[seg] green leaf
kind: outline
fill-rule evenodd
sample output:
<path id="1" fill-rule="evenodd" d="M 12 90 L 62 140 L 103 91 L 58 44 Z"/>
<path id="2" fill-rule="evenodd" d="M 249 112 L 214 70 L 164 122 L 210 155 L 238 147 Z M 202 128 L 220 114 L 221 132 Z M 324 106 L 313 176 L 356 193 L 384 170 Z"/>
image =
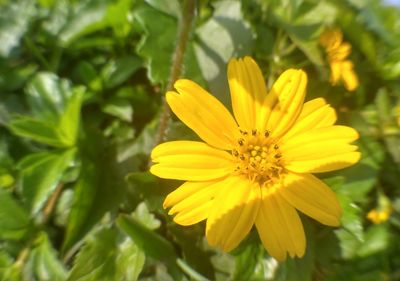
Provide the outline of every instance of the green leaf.
<path id="1" fill-rule="evenodd" d="M 239 253 L 235 254 L 235 266 L 233 275 L 232 280 L 238 280 L 236 281 L 245 280 L 250 280 L 259 279 L 263 277 L 257 269 L 258 263 L 261 262 L 265 251 L 264 247 L 255 239 L 250 243 L 244 246 Z"/>
<path id="2" fill-rule="evenodd" d="M 10 129 L 16 134 L 51 146 L 64 148 L 75 145 L 79 128 L 80 118 L 80 112 L 85 88 L 79 87 L 73 89 L 68 81 L 60 79 L 55 75 L 47 73 L 39 73 L 30 83 L 27 88 L 28 99 L 35 117 L 36 118 L 26 117 L 17 117 L 10 121 Z"/>
<path id="3" fill-rule="evenodd" d="M 64 46 L 69 46 L 72 42 L 85 35 L 104 28 L 107 26 L 107 22 L 104 20 L 106 16 L 107 5 L 107 1 L 103 0 L 87 0 L 83 1 L 75 2 L 71 7 L 71 15 L 69 19 L 66 23 L 59 35 L 61 42 Z"/>
<path id="4" fill-rule="evenodd" d="M 65 110 L 61 116 L 59 123 L 59 127 L 60 135 L 64 142 L 71 146 L 75 144 L 77 140 L 80 122 L 80 117 L 81 107 L 84 93 L 85 89 L 80 87 L 74 89 L 71 97 L 67 102 Z"/>
<path id="5" fill-rule="evenodd" d="M 34 13 L 35 9 L 35 2 L 28 0 L 21 0 L 17 1 L 11 1 L 6 4 L 0 4 L 2 11 L 0 15 L 0 55 L 5 57 L 9 55 L 13 49 L 19 45 L 21 39 L 25 33 L 28 28 L 29 21 L 30 21 Z"/>
<path id="6" fill-rule="evenodd" d="M 132 238 L 135 243 L 145 254 L 157 259 L 160 259 L 166 261 L 174 262 L 177 257 L 174 249 L 170 242 L 158 234 L 152 231 L 142 224 L 135 219 L 125 215 L 120 215 L 117 219 L 117 224 L 119 228 Z"/>
<path id="7" fill-rule="evenodd" d="M 70 164 L 75 154 L 75 149 L 69 149 L 53 152 L 42 152 L 29 155 L 22 160 L 18 165 L 21 172 L 21 181 L 22 193 L 26 201 L 30 208 L 32 214 L 36 214 L 42 207 L 48 198 L 55 189 L 59 183 L 63 173 Z"/>
<path id="8" fill-rule="evenodd" d="M 0 189 L 0 239 L 11 239 L 16 240 L 20 239 L 25 235 L 28 230 L 29 224 L 29 218 L 28 214 L 21 204 L 17 203 L 8 191 Z"/>
<path id="9" fill-rule="evenodd" d="M 101 281 L 118 280 L 136 280 L 144 264 L 144 255 L 139 251 L 135 245 L 130 242 L 127 237 L 122 243 L 118 244 L 118 232 L 114 229 L 109 229 L 103 228 L 87 238 L 83 247 L 82 247 L 75 260 L 74 265 L 67 280 L 72 281 L 78 280 L 81 281 L 88 281 L 97 280 Z"/>
<path id="10" fill-rule="evenodd" d="M 31 139 L 40 143 L 55 147 L 62 148 L 68 147 L 72 145 L 69 141 L 64 139 L 60 134 L 59 127 L 49 122 L 39 120 L 29 117 L 20 117 L 15 119 L 11 120 L 9 127 L 12 132 L 16 135 L 22 137 Z"/>
<path id="11" fill-rule="evenodd" d="M 133 214 L 132 212 L 132 217 L 145 226 L 150 229 L 153 230 L 157 229 L 160 225 L 160 221 L 156 219 L 154 215 L 153 214 L 149 212 L 147 205 L 143 202 L 141 202 L 137 207 Z"/>
<path id="12" fill-rule="evenodd" d="M 390 235 L 389 230 L 386 224 L 379 225 L 375 225 L 368 228 L 365 234 L 365 240 L 362 245 L 358 248 L 357 253 L 358 256 L 363 257 L 369 256 L 377 253 L 383 251 L 385 251 L 390 244 Z"/>
<path id="13" fill-rule="evenodd" d="M 252 32 L 241 11 L 241 1 L 235 1 L 226 0 L 214 2 L 214 14 L 205 23 L 195 30 L 194 52 L 202 74 L 209 85 L 211 92 L 215 95 L 222 101 L 226 103 L 230 94 L 227 91 L 228 87 L 226 75 L 226 63 L 233 57 L 240 57 L 246 55 L 251 54 L 253 47 L 253 39 Z"/>
<path id="14" fill-rule="evenodd" d="M 28 84 L 26 90 L 28 101 L 34 116 L 49 123 L 56 124 L 58 119 L 63 113 L 68 101 L 72 95 L 71 83 L 65 79 L 61 79 L 52 73 L 46 72 L 38 72 Z"/>
<path id="15" fill-rule="evenodd" d="M 56 250 L 52 246 L 46 233 L 42 231 L 34 243 L 35 245 L 32 249 L 30 253 L 30 259 L 32 260 L 33 268 L 35 272 L 35 275 L 38 280 L 49 281 L 62 281 L 66 279 L 67 272 L 64 266 L 58 259 Z"/>
<path id="16" fill-rule="evenodd" d="M 84 237 L 87 232 L 103 217 L 106 212 L 117 210 L 120 202 L 124 199 L 126 187 L 123 181 L 123 176 L 126 172 L 125 167 L 117 163 L 116 158 L 115 147 L 110 147 L 102 136 L 87 130 L 87 134 L 86 138 L 82 140 L 80 153 L 82 161 L 81 172 L 75 187 L 71 210 L 68 220 L 67 229 L 62 248 L 64 252 L 68 250 L 77 242 Z"/>
<path id="17" fill-rule="evenodd" d="M 180 3 L 176 0 L 165 1 L 163 0 L 145 0 L 145 2 L 154 8 L 164 13 L 172 16 L 178 19 L 181 15 L 180 11 L 181 11 Z"/>
<path id="18" fill-rule="evenodd" d="M 142 5 L 134 11 L 134 16 L 137 21 L 145 33 L 141 40 L 137 46 L 137 53 L 145 59 L 147 66 L 149 79 L 154 83 L 166 82 L 169 75 L 171 64 L 172 55 L 177 37 L 177 20 L 169 15 L 165 14 L 146 5 Z"/>
<path id="19" fill-rule="evenodd" d="M 98 176 L 95 164 L 91 161 L 84 158 L 82 164 L 80 177 L 74 187 L 74 193 L 70 212 L 66 229 L 65 236 L 62 248 L 64 253 L 67 250 L 89 230 L 93 226 L 92 222 L 89 226 L 87 222 L 90 218 L 90 210 L 94 202 L 98 180 Z"/>
<path id="20" fill-rule="evenodd" d="M 142 66 L 142 61 L 138 57 L 134 56 L 127 56 L 125 57 L 121 57 L 116 60 L 112 60 L 106 65 L 102 71 L 102 75 L 104 82 L 106 88 L 112 88 L 121 84 L 127 80 L 134 72 Z"/>
<path id="21" fill-rule="evenodd" d="M 131 103 L 126 99 L 118 98 L 113 98 L 105 103 L 102 109 L 104 112 L 119 118 L 127 122 L 131 122 L 132 120 L 133 115 L 133 111 Z"/>

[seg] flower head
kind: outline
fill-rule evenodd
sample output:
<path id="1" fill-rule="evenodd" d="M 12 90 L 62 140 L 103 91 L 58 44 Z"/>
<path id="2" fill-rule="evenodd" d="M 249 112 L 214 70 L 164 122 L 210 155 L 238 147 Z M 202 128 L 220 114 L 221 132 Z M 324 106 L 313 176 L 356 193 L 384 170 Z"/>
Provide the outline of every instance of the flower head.
<path id="1" fill-rule="evenodd" d="M 328 30 L 323 33 L 320 38 L 320 43 L 325 49 L 327 54 L 327 58 L 331 69 L 330 81 L 332 85 L 337 85 L 341 81 L 343 81 L 344 85 L 347 90 L 352 91 L 357 88 L 359 83 L 357 75 L 354 70 L 354 66 L 352 62 L 346 58 L 351 54 L 351 46 L 348 42 L 343 42 L 343 35 L 341 31 L 337 28 Z"/>
<path id="2" fill-rule="evenodd" d="M 228 66 L 228 77 L 234 117 L 215 97 L 190 80 L 178 80 L 174 85 L 177 92 L 169 91 L 165 96 L 173 112 L 204 141 L 174 141 L 161 144 L 154 148 L 151 155 L 154 164 L 149 171 L 162 178 L 186 180 L 181 186 L 167 196 L 163 208 L 171 208 L 168 214 L 175 215 L 174 222 L 183 225 L 190 225 L 206 220 L 206 236 L 210 244 L 226 251 L 234 249 L 255 225 L 264 246 L 272 256 L 283 261 L 287 255 L 300 257 L 304 255 L 306 240 L 298 210 L 324 224 L 338 226 L 342 210 L 334 193 L 320 180 L 311 174 L 336 170 L 352 165 L 361 158 L 356 146 L 349 144 L 358 138 L 358 133 L 350 127 L 333 125 L 336 120 L 335 111 L 321 97 L 304 103 L 308 75 L 301 70 L 289 69 L 281 75 L 268 93 L 261 71 L 252 58 L 232 59 Z"/>

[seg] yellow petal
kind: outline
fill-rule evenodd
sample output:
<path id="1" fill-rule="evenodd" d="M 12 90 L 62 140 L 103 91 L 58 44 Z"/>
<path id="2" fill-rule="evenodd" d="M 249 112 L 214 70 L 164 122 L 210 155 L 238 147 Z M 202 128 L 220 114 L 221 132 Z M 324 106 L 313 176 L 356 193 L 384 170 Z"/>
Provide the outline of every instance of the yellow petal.
<path id="1" fill-rule="evenodd" d="M 263 191 L 262 201 L 258 215 L 256 219 L 256 226 L 260 237 L 264 246 L 272 257 L 273 257 L 279 261 L 285 260 L 288 252 L 291 257 L 297 256 L 300 257 L 304 256 L 306 241 L 302 223 L 296 210 L 281 197 L 278 192 L 265 194 Z"/>
<path id="2" fill-rule="evenodd" d="M 233 111 L 236 119 L 242 129 L 247 130 L 258 128 L 257 119 L 261 114 L 262 105 L 267 93 L 265 82 L 262 74 L 256 62 L 251 57 L 246 57 L 243 59 L 233 59 L 229 62 L 228 69 L 228 80 L 230 89 Z"/>
<path id="3" fill-rule="evenodd" d="M 170 215 L 176 214 L 174 221 L 181 225 L 191 225 L 199 222 L 207 218 L 213 199 L 218 191 L 220 184 L 224 181 L 212 181 L 210 182 L 186 182 L 171 193 L 166 198 L 163 205 L 164 208 L 172 207 L 169 212 Z"/>
<path id="4" fill-rule="evenodd" d="M 330 83 L 333 85 L 337 85 L 340 80 L 341 80 L 342 62 L 338 61 L 340 62 L 330 62 L 331 75 L 330 76 Z"/>
<path id="5" fill-rule="evenodd" d="M 284 181 L 284 185 L 280 190 L 280 194 L 294 207 L 305 214 L 324 224 L 332 226 L 338 226 L 340 223 L 340 219 L 342 212 L 341 208 L 334 192 L 324 183 L 312 175 L 308 174 L 303 174 L 301 175 L 292 173 L 285 176 Z"/>
<path id="6" fill-rule="evenodd" d="M 357 75 L 353 69 L 353 63 L 350 61 L 344 61 L 343 64 L 343 71 L 342 75 L 345 88 L 349 91 L 353 91 L 357 88 L 359 84 Z"/>
<path id="7" fill-rule="evenodd" d="M 207 239 L 210 245 L 219 247 L 224 251 L 229 252 L 237 246 L 249 232 L 254 224 L 255 218 L 258 212 L 261 194 L 259 185 L 244 178 L 235 176 L 227 179 L 221 187 L 221 190 L 215 198 L 207 220 L 206 231 Z"/>
<path id="8" fill-rule="evenodd" d="M 206 181 L 221 178 L 232 172 L 235 167 L 231 154 L 221 150 L 216 149 L 202 142 L 186 141 L 175 141 L 171 142 L 167 142 L 159 145 L 153 149 L 151 156 L 153 162 L 157 163 L 150 168 L 150 172 L 162 178 L 198 181 Z"/>
<path id="9" fill-rule="evenodd" d="M 348 144 L 358 138 L 358 133 L 352 128 L 344 126 L 330 126 L 328 127 L 322 127 L 311 130 L 302 134 L 298 134 L 292 137 L 281 144 L 281 151 L 285 158 L 285 168 L 291 171 L 301 173 L 312 173 L 332 171 L 350 166 L 356 163 L 360 158 L 360 153 L 356 152 L 357 146 Z"/>
<path id="10" fill-rule="evenodd" d="M 166 98 L 169 105 L 178 118 L 195 132 L 207 143 L 218 148 L 225 149 L 231 149 L 237 138 L 236 133 L 238 131 L 236 122 L 228 111 L 217 99 L 195 83 L 189 80 L 182 80 L 177 81 L 174 86 L 179 93 L 169 92 L 166 94 Z"/>
<path id="11" fill-rule="evenodd" d="M 335 49 L 334 50 L 330 50 L 328 54 L 330 62 L 331 61 L 342 61 L 346 58 L 348 57 L 351 52 L 351 46 L 349 43 L 345 42 L 343 43 Z"/>
<path id="12" fill-rule="evenodd" d="M 285 165 L 285 168 L 290 171 L 300 173 L 320 173 L 338 170 L 351 166 L 355 164 L 360 160 L 361 156 L 360 152 L 351 152 L 347 153 L 343 153 L 338 155 L 334 155 L 329 157 L 325 157 L 320 159 L 307 160 L 295 161 L 291 161 L 289 164 Z"/>
<path id="13" fill-rule="evenodd" d="M 337 48 L 342 44 L 343 39 L 343 35 L 340 29 L 335 28 L 333 29 L 329 29 L 324 32 L 320 37 L 320 44 L 326 48 L 328 52 Z"/>
<path id="14" fill-rule="evenodd" d="M 295 123 L 289 131 L 285 134 L 284 139 L 289 139 L 295 135 L 301 133 L 317 128 L 331 126 L 336 122 L 337 118 L 335 110 L 327 104 L 323 98 L 319 98 L 311 100 L 305 103 L 301 112 L 298 118 Z"/>
<path id="15" fill-rule="evenodd" d="M 285 133 L 293 125 L 300 113 L 303 106 L 307 81 L 307 76 L 305 72 L 301 70 L 289 69 L 282 74 L 274 84 L 265 102 L 264 106 L 270 110 L 264 114 L 266 123 L 265 128 L 272 132 L 272 137 L 278 137 Z"/>

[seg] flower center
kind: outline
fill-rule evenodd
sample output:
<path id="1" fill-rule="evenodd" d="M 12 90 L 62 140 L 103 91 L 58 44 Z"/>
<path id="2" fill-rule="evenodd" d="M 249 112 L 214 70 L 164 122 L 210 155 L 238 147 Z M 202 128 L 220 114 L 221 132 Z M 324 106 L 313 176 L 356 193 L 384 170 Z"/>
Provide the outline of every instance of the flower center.
<path id="1" fill-rule="evenodd" d="M 279 180 L 281 174 L 283 169 L 283 161 L 279 146 L 274 139 L 270 137 L 270 131 L 261 132 L 253 129 L 251 132 L 240 130 L 241 136 L 237 142 L 238 144 L 236 148 L 232 150 L 232 155 L 237 159 L 237 166 L 234 172 L 247 176 L 250 180 L 259 182 L 261 185 L 266 186 L 274 183 Z"/>

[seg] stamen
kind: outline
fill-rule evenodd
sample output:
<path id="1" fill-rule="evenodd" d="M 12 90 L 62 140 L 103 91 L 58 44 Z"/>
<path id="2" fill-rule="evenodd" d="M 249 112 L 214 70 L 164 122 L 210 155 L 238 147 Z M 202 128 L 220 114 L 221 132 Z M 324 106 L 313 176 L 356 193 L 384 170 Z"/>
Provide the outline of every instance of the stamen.
<path id="1" fill-rule="evenodd" d="M 267 187 L 279 180 L 280 176 L 283 171 L 283 158 L 279 148 L 279 145 L 272 140 L 274 139 L 268 139 L 270 135 L 270 131 L 266 130 L 263 135 L 261 133 L 254 129 L 250 131 L 239 130 L 242 137 L 238 139 L 238 146 L 232 150 L 232 155 L 235 157 L 238 164 L 235 170 L 236 173 L 246 176 L 249 180 L 258 182 L 262 187 Z"/>

